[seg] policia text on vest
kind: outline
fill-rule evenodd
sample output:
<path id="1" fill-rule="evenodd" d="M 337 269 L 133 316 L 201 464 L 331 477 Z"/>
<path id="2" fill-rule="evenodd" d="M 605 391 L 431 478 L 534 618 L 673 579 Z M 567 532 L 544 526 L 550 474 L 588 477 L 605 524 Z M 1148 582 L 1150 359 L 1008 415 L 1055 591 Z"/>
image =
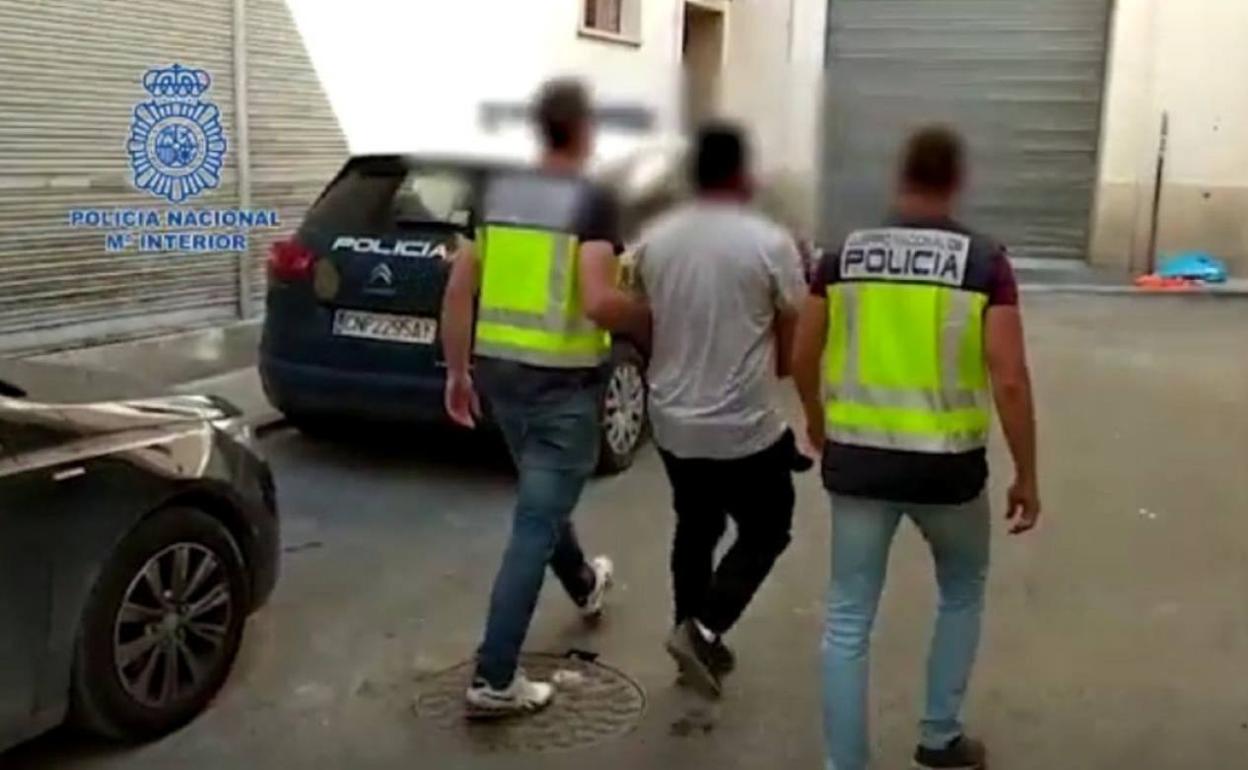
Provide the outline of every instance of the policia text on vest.
<path id="1" fill-rule="evenodd" d="M 841 274 L 844 279 L 867 278 L 878 280 L 901 280 L 938 283 L 956 287 L 963 284 L 971 240 L 968 236 L 937 230 L 890 229 L 856 231 L 848 238 L 842 253 Z"/>

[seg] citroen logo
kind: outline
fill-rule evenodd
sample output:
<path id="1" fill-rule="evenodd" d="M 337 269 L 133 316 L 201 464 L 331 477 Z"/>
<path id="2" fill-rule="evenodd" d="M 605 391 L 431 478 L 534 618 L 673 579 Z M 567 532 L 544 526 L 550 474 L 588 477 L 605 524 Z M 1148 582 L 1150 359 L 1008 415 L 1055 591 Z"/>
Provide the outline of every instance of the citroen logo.
<path id="1" fill-rule="evenodd" d="M 389 265 L 383 262 L 377 265 L 370 274 L 369 281 L 369 286 L 374 287 L 389 287 L 393 286 L 394 280 L 393 272 Z"/>

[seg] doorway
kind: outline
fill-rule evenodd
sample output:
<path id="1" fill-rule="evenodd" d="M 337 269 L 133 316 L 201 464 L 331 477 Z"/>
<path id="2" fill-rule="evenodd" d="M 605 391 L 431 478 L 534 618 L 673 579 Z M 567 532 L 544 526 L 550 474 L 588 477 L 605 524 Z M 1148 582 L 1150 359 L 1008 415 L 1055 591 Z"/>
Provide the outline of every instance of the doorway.
<path id="1" fill-rule="evenodd" d="M 687 2 L 684 8 L 684 27 L 682 43 L 682 56 L 685 96 L 684 103 L 686 127 L 692 129 L 716 115 L 719 103 L 719 95 L 724 49 L 725 17 L 722 11 Z"/>

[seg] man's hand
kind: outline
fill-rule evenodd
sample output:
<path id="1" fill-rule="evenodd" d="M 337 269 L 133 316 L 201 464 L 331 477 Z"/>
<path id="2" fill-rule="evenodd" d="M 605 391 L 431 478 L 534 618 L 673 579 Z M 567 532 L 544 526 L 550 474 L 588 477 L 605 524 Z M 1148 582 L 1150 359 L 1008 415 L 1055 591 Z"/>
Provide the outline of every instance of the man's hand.
<path id="1" fill-rule="evenodd" d="M 1018 480 L 1011 486 L 1008 493 L 1006 518 L 1011 524 L 1009 532 L 1013 535 L 1023 534 L 1035 528 L 1041 513 L 1041 506 L 1037 486 L 1034 481 Z"/>
<path id="2" fill-rule="evenodd" d="M 601 328 L 614 333 L 626 335 L 635 340 L 640 347 L 649 348 L 651 332 L 651 315 L 649 306 L 644 300 L 616 286 L 618 262 L 612 244 L 605 241 L 591 241 L 582 245 L 579 254 L 579 286 L 583 310 L 586 316 Z"/>
<path id="3" fill-rule="evenodd" d="M 448 375 L 445 391 L 445 407 L 448 414 L 455 423 L 467 428 L 475 428 L 477 419 L 481 417 L 481 405 L 470 374 L 465 373 L 452 373 Z"/>

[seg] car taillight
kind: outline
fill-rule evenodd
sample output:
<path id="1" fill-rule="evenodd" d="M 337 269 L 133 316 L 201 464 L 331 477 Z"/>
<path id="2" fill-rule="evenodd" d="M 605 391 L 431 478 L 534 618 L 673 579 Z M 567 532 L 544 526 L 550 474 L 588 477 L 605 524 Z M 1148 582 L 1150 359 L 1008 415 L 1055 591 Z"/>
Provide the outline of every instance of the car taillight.
<path id="1" fill-rule="evenodd" d="M 268 258 L 268 268 L 270 279 L 289 282 L 307 279 L 311 276 L 314 254 L 293 238 L 275 242 L 270 248 Z"/>

